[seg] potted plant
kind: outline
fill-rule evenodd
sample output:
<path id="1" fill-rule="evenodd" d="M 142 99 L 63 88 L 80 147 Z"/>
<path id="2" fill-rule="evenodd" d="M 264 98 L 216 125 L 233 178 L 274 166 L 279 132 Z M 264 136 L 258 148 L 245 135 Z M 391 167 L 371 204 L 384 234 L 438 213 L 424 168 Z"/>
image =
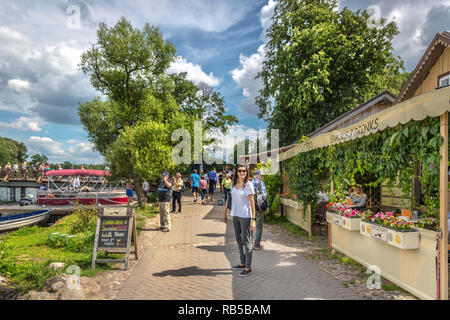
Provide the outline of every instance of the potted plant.
<path id="1" fill-rule="evenodd" d="M 419 248 L 419 232 L 413 228 L 414 224 L 413 223 L 394 216 L 394 212 L 380 212 L 375 214 L 369 210 L 363 213 L 363 218 L 360 224 L 360 233 L 365 236 L 373 238 L 385 243 L 401 249 L 415 249 Z"/>
<path id="2" fill-rule="evenodd" d="M 345 229 L 353 231 L 359 230 L 359 226 L 362 216 L 362 212 L 349 207 L 346 203 L 329 203 L 327 206 L 327 213 L 326 211 L 327 218 L 327 222 L 335 224 L 340 226 Z"/>

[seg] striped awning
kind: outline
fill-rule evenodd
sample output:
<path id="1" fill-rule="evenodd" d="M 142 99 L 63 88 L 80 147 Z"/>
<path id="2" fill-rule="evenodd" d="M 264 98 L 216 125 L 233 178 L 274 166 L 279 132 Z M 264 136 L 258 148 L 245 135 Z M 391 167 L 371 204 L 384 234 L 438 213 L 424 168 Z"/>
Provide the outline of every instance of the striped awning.
<path id="1" fill-rule="evenodd" d="M 310 151 L 315 149 L 337 144 L 367 136 L 386 129 L 394 127 L 400 124 L 405 124 L 411 121 L 420 121 L 430 117 L 438 117 L 445 113 L 450 111 L 450 87 L 446 87 L 416 97 L 395 105 L 376 114 L 370 116 L 351 126 L 333 131 L 324 133 L 302 143 L 296 145 L 285 152 L 281 152 L 279 156 L 279 161 L 283 161 L 293 157 L 297 154 Z"/>

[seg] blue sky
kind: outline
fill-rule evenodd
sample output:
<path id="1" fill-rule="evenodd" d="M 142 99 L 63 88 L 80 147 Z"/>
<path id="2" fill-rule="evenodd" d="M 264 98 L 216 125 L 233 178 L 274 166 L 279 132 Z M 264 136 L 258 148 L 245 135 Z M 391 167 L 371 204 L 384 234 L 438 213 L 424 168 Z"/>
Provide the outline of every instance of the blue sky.
<path id="1" fill-rule="evenodd" d="M 160 27 L 165 37 L 176 46 L 178 59 L 171 66 L 170 72 L 186 71 L 192 80 L 207 82 L 224 96 L 227 112 L 240 118 L 239 124 L 233 128 L 233 132 L 245 132 L 250 129 L 265 128 L 265 122 L 256 118 L 257 108 L 253 100 L 262 84 L 253 78 L 260 69 L 264 58 L 264 29 L 270 25 L 270 19 L 276 2 L 272 0 L 216 0 L 162 0 L 109 1 L 103 0 L 58 0 L 44 1 L 22 0 L 3 0 L 0 9 L 0 101 L 0 134 L 26 143 L 30 154 L 45 153 L 52 162 L 99 163 L 103 158 L 93 150 L 79 122 L 77 115 L 78 102 L 88 101 L 98 94 L 93 89 L 87 76 L 82 74 L 77 67 L 80 55 L 96 38 L 96 26 L 101 20 L 111 26 L 123 15 L 140 29 L 146 22 Z M 411 71 L 436 33 L 445 30 L 449 30 L 450 0 L 340 0 L 339 7 L 347 6 L 353 10 L 375 6 L 381 16 L 398 23 L 401 33 L 394 40 L 395 53 L 404 59 L 407 70 Z M 79 7 L 80 25 L 76 24 Z"/>

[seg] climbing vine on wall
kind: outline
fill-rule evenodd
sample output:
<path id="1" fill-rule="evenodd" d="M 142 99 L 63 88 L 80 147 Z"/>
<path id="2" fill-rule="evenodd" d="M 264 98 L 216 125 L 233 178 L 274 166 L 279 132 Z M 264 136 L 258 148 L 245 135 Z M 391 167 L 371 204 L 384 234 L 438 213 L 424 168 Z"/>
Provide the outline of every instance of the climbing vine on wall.
<path id="1" fill-rule="evenodd" d="M 403 192 L 407 194 L 411 192 L 413 177 L 417 177 L 422 185 L 422 201 L 427 209 L 426 215 L 435 215 L 435 210 L 439 205 L 439 177 L 440 147 L 444 141 L 440 134 L 440 125 L 439 118 L 428 118 L 422 121 L 412 121 L 405 125 L 400 125 L 366 137 L 336 145 L 299 154 L 286 162 L 286 166 L 288 171 L 290 188 L 297 193 L 300 200 L 313 205 L 318 201 L 317 194 L 320 179 L 328 174 L 329 182 L 334 181 L 335 196 L 340 199 L 347 197 L 348 187 L 357 183 L 361 184 L 365 187 L 379 187 L 383 182 L 392 187 L 397 181 Z"/>

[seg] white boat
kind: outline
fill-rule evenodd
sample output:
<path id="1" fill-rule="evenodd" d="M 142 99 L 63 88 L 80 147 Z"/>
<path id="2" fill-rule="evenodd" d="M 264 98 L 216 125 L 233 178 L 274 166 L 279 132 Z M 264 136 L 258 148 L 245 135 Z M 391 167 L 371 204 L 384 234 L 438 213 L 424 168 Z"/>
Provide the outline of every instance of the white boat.
<path id="1" fill-rule="evenodd" d="M 38 223 L 47 219 L 51 210 L 47 208 L 47 210 L 34 211 L 16 214 L 10 214 L 0 218 L 0 232 L 2 232 L 20 228 L 25 226 L 32 225 Z"/>

